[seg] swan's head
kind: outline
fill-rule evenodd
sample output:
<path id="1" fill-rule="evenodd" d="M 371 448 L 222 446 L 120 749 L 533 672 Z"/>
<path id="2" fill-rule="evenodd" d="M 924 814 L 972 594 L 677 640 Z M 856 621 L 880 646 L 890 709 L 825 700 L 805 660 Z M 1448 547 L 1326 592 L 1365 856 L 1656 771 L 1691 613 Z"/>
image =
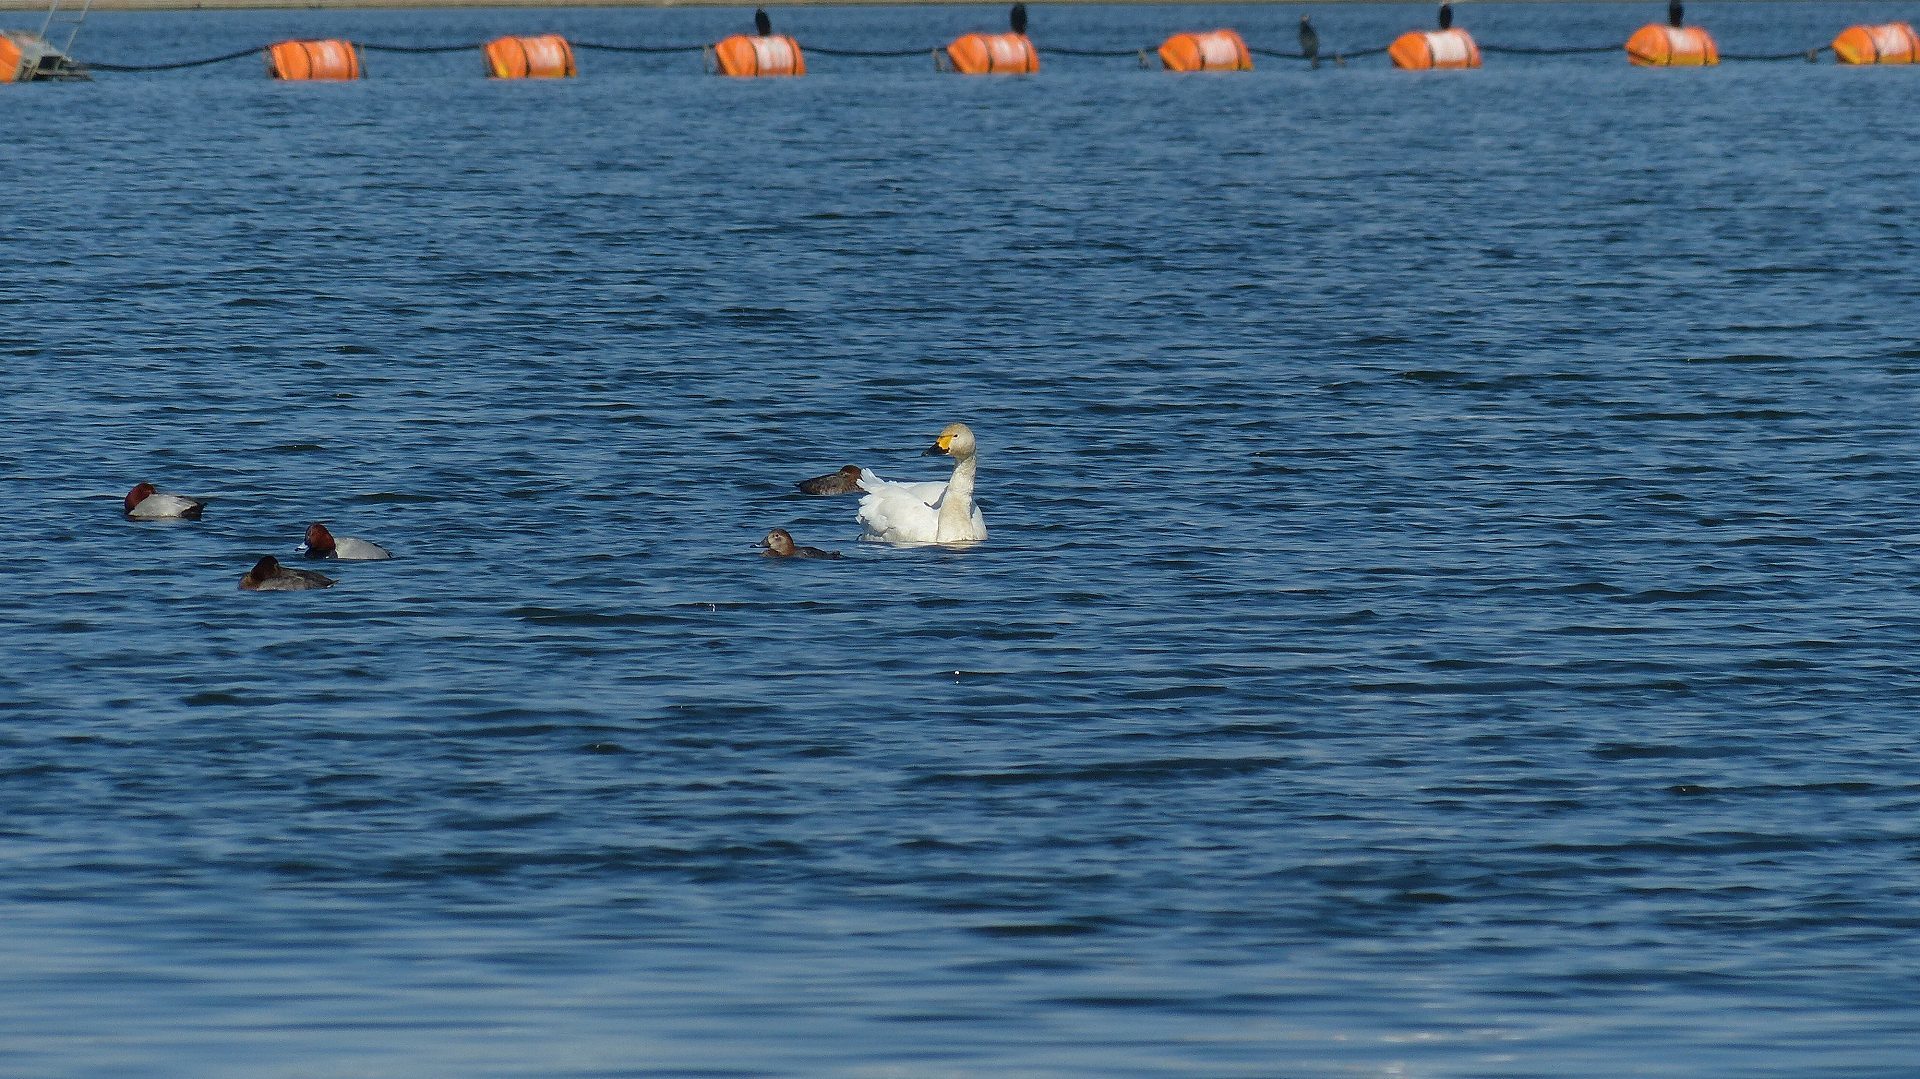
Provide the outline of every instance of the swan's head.
<path id="1" fill-rule="evenodd" d="M 783 529 L 776 528 L 769 531 L 761 542 L 753 545 L 760 548 L 764 548 L 769 555 L 784 557 L 792 555 L 795 550 L 795 543 L 790 533 Z"/>
<path id="2" fill-rule="evenodd" d="M 966 425 L 961 423 L 953 423 L 942 429 L 933 446 L 924 451 L 923 455 L 947 455 L 960 459 L 974 457 L 976 450 L 974 435 Z"/>

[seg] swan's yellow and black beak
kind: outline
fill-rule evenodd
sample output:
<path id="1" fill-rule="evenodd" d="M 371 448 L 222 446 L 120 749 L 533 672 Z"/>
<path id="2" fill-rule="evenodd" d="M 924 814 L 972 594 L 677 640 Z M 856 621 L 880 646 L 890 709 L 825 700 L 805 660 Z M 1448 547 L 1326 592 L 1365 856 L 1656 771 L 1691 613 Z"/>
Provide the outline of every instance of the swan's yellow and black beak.
<path id="1" fill-rule="evenodd" d="M 941 455 L 948 454 L 953 436 L 943 433 L 932 446 L 923 451 L 922 456 Z"/>

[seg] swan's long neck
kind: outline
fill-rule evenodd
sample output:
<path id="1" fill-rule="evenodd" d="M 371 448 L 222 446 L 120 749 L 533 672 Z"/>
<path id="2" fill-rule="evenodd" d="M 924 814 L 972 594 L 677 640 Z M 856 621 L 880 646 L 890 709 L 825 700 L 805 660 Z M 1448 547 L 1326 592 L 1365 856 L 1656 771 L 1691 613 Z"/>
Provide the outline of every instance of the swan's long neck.
<path id="1" fill-rule="evenodd" d="M 941 504 L 937 526 L 937 538 L 943 540 L 951 537 L 967 535 L 971 528 L 972 498 L 976 473 L 976 458 L 970 455 L 957 461 Z"/>

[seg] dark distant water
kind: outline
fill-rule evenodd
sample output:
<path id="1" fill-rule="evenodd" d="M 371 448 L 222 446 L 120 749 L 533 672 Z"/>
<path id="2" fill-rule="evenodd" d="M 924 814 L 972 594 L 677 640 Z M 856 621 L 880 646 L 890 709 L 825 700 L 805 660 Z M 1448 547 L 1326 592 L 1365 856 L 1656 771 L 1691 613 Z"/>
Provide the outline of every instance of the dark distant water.
<path id="1" fill-rule="evenodd" d="M 1121 61 L 1049 57 L 1039 78 L 937 78 L 926 60 L 816 59 L 806 80 L 732 84 L 701 75 L 697 57 L 586 53 L 571 84 L 489 84 L 466 54 L 373 56 L 359 85 L 272 85 L 255 62 L 0 91 L 0 508 L 0 1075 L 25 1077 L 644 1076 L 1913 1076 L 1920 1067 L 1920 759 L 1918 755 L 1920 257 L 1920 71 L 1781 63 L 1653 73 L 1606 56 L 1514 59 L 1455 76 L 1263 62 L 1252 76 L 1173 78 Z M 609 43 L 703 42 L 744 27 L 745 11 L 98 13 L 77 51 L 106 63 L 162 63 L 310 33 L 432 45 L 550 29 Z M 910 479 L 941 474 L 918 450 L 953 419 L 979 431 L 989 544 L 965 554 L 858 544 L 851 501 L 801 499 L 788 484 L 852 461 Z M 1223 23 L 1288 49 L 1300 7 L 1035 9 L 1042 43 L 1120 49 Z M 907 49 L 1001 23 L 1001 8 L 776 10 L 803 42 Z M 1899 5 L 1695 5 L 1728 53 L 1804 49 Z M 1483 44 L 1609 44 L 1663 12 L 1644 5 L 1463 7 Z M 395 547 L 396 562 L 339 566 L 331 592 L 255 596 L 234 586 L 258 555 L 289 557 L 309 519 Z M 1328 48 L 1371 48 L 1432 17 L 1427 6 L 1312 8 Z M 200 524 L 128 524 L 118 499 L 138 479 L 212 500 Z M 775 524 L 846 559 L 769 565 L 747 546 Z"/>

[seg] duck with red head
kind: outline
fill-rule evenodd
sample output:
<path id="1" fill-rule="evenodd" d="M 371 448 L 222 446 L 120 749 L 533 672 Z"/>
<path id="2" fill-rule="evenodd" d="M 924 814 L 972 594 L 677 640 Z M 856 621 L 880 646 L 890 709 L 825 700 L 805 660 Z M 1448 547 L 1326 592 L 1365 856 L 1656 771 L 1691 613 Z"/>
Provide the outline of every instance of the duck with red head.
<path id="1" fill-rule="evenodd" d="M 201 519 L 205 502 L 159 491 L 151 483 L 141 482 L 132 488 L 124 498 L 124 515 L 131 520 Z"/>
<path id="2" fill-rule="evenodd" d="M 834 496 L 859 492 L 860 466 L 847 465 L 832 473 L 798 482 L 794 485 L 802 492 L 809 495 L 826 496 Z"/>
<path id="3" fill-rule="evenodd" d="M 384 560 L 392 558 L 391 551 L 371 542 L 351 537 L 335 537 L 321 522 L 313 522 L 307 529 L 304 542 L 297 548 L 298 552 L 310 559 L 367 560 Z"/>
<path id="4" fill-rule="evenodd" d="M 336 583 L 335 579 L 316 572 L 288 568 L 280 565 L 273 556 L 264 556 L 240 580 L 239 589 L 250 591 L 289 591 L 321 589 L 331 587 Z"/>

